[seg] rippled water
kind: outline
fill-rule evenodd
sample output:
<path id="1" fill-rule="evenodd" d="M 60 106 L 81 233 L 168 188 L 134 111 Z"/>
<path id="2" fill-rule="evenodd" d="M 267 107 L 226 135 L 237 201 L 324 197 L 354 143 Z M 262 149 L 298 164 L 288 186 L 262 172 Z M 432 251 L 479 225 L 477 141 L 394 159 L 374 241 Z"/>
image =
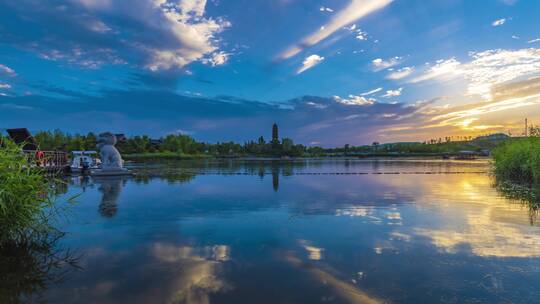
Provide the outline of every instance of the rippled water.
<path id="1" fill-rule="evenodd" d="M 138 175 L 127 178 L 71 178 L 67 196 L 83 193 L 58 226 L 68 234 L 57 245 L 79 256 L 77 268 L 66 266 L 64 278 L 50 285 L 36 298 L 59 303 L 394 303 L 538 303 L 540 298 L 540 228 L 527 206 L 503 198 L 493 187 L 488 161 L 463 162 L 431 160 L 304 160 L 300 161 L 255 161 L 189 162 L 132 166 Z"/>

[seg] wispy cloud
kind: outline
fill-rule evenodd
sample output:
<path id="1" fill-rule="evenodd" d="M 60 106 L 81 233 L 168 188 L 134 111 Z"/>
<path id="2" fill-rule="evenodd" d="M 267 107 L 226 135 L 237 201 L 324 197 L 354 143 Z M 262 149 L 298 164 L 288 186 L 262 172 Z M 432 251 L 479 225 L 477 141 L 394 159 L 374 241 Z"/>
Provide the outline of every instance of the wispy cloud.
<path id="1" fill-rule="evenodd" d="M 420 75 L 409 80 L 410 83 L 416 83 L 435 79 L 442 78 L 446 79 L 454 77 L 461 73 L 460 67 L 461 63 L 454 58 L 452 58 L 445 60 L 437 60 L 435 65 L 431 66 Z"/>
<path id="2" fill-rule="evenodd" d="M 383 90 L 383 88 L 381 87 L 374 89 L 360 94 L 360 96 L 366 96 L 374 94 Z"/>
<path id="3" fill-rule="evenodd" d="M 462 63 L 453 58 L 445 60 L 440 60 L 434 65 L 425 70 L 422 74 L 415 77 L 409 80 L 410 83 L 415 83 L 432 80 L 443 81 L 447 81 L 457 77 L 463 77 L 468 83 L 467 93 L 470 95 L 479 95 L 488 100 L 491 100 L 491 91 L 494 86 L 500 84 L 522 77 L 534 75 L 540 75 L 540 49 L 528 48 L 529 49 L 510 50 L 498 49 L 479 52 L 472 52 L 469 54 L 472 59 L 470 62 Z"/>
<path id="4" fill-rule="evenodd" d="M 6 83 L 0 83 L 0 89 L 10 89 L 11 87 L 11 85 Z"/>
<path id="5" fill-rule="evenodd" d="M 301 67 L 297 70 L 296 74 L 299 74 L 313 67 L 323 61 L 325 58 L 316 54 L 314 54 L 305 58 L 303 62 Z"/>
<path id="6" fill-rule="evenodd" d="M 358 28 L 356 24 L 354 24 L 345 27 L 343 28 L 354 34 L 356 39 L 361 40 L 367 40 L 368 38 L 368 33 L 365 31 L 359 28 Z"/>
<path id="7" fill-rule="evenodd" d="M 286 59 L 295 56 L 305 48 L 316 44 L 325 39 L 341 28 L 361 18 L 385 7 L 390 4 L 393 0 L 352 0 L 349 5 L 335 14 L 328 23 L 324 24 L 321 28 L 315 31 L 303 39 L 298 43 L 290 47 L 279 55 L 279 59 Z"/>
<path id="8" fill-rule="evenodd" d="M 386 76 L 387 79 L 393 80 L 397 80 L 402 79 L 412 74 L 414 70 L 412 67 L 405 67 L 394 71 Z"/>
<path id="9" fill-rule="evenodd" d="M 382 95 L 382 97 L 388 98 L 392 97 L 396 97 L 401 95 L 403 88 L 398 88 L 400 89 L 392 90 L 388 90 L 387 89 L 386 94 Z"/>
<path id="10" fill-rule="evenodd" d="M 0 74 L 2 73 L 7 75 L 10 76 L 16 76 L 16 74 L 14 70 L 7 66 L 2 64 L 0 64 Z"/>
<path id="11" fill-rule="evenodd" d="M 503 18 L 496 20 L 492 22 L 492 26 L 495 27 L 500 26 L 506 23 L 506 18 Z"/>
<path id="12" fill-rule="evenodd" d="M 377 58 L 373 60 L 372 61 L 372 65 L 374 70 L 376 71 L 380 71 L 394 66 L 398 64 L 402 61 L 403 58 L 397 56 L 384 60 L 381 58 Z"/>
<path id="13" fill-rule="evenodd" d="M 540 42 L 540 38 L 535 38 L 537 39 L 533 39 L 526 42 L 530 44 L 531 43 L 533 43 Z"/>
<path id="14" fill-rule="evenodd" d="M 221 52 L 216 52 L 212 54 L 209 58 L 205 58 L 201 61 L 206 64 L 208 64 L 212 66 L 217 66 L 225 64 L 228 61 L 230 54 L 226 53 L 227 52 L 219 51 Z"/>

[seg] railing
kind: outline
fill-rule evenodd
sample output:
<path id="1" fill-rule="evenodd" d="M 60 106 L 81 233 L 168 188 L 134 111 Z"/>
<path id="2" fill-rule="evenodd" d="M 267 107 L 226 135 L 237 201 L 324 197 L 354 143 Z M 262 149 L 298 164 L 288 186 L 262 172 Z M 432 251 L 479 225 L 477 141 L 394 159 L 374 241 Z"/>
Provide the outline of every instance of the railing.
<path id="1" fill-rule="evenodd" d="M 37 167 L 44 168 L 59 168 L 64 167 L 68 165 L 68 160 L 67 153 L 62 151 L 48 151 L 24 150 L 23 152 L 28 156 L 29 162 Z"/>

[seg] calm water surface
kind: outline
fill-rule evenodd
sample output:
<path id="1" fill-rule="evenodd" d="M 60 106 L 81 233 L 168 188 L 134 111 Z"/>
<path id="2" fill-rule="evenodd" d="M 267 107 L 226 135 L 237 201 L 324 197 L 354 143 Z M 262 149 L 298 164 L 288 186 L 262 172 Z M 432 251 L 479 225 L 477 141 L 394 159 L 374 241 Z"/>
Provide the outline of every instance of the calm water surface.
<path id="1" fill-rule="evenodd" d="M 71 178 L 67 196 L 82 193 L 59 226 L 66 233 L 57 246 L 80 256 L 76 267 L 64 267 L 65 274 L 61 280 L 48 285 L 38 298 L 52 303 L 540 303 L 540 227 L 526 206 L 504 198 L 493 188 L 488 161 L 461 162 L 432 160 L 320 160 L 279 162 L 259 161 L 191 162 L 132 166 L 138 176 L 127 178 Z"/>

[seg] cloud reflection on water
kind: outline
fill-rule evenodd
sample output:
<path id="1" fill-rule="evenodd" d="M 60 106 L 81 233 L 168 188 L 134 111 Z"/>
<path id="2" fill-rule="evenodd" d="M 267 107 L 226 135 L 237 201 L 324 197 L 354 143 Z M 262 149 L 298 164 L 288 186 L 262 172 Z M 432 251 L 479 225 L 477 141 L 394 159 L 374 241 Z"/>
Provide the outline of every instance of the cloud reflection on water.
<path id="1" fill-rule="evenodd" d="M 489 176 L 476 174 L 466 174 L 457 176 L 434 177 L 421 183 L 416 181 L 399 180 L 400 187 L 416 187 L 420 195 L 416 196 L 416 207 L 420 209 L 428 209 L 436 216 L 441 217 L 440 226 L 430 227 L 419 225 L 411 228 L 416 236 L 427 237 L 433 245 L 449 253 L 455 253 L 465 250 L 470 250 L 470 253 L 478 256 L 515 257 L 540 257 L 540 237 L 538 227 L 531 226 L 524 215 L 526 211 L 523 206 L 511 203 L 497 194 L 496 190 L 491 187 L 493 182 Z M 391 179 L 386 181 L 392 183 Z"/>

